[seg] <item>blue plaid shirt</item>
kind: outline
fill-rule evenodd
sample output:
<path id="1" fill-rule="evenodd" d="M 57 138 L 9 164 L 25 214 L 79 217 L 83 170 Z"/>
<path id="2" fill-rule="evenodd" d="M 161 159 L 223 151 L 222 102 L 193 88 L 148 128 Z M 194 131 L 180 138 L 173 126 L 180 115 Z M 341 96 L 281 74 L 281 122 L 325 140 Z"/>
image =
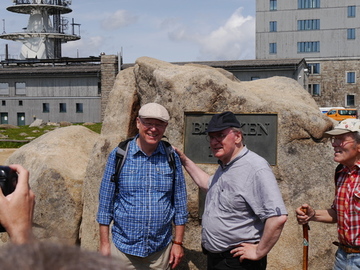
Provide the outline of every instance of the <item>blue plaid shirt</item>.
<path id="1" fill-rule="evenodd" d="M 153 253 L 164 249 L 170 242 L 172 238 L 172 222 L 176 225 L 184 225 L 187 221 L 187 209 L 186 202 L 187 198 L 185 182 L 179 157 L 175 155 L 176 165 L 176 177 L 174 182 L 172 170 L 169 165 L 163 143 L 160 143 L 151 156 L 147 156 L 136 144 L 137 135 L 134 140 L 130 141 L 129 150 L 127 156 L 119 177 L 119 192 L 114 201 L 115 185 L 111 180 L 111 176 L 115 173 L 115 166 L 116 148 L 110 153 L 100 188 L 99 199 L 99 207 L 97 217 L 98 224 L 109 225 L 113 220 L 112 234 L 113 242 L 116 247 L 124 253 L 141 257 L 145 257 Z"/>

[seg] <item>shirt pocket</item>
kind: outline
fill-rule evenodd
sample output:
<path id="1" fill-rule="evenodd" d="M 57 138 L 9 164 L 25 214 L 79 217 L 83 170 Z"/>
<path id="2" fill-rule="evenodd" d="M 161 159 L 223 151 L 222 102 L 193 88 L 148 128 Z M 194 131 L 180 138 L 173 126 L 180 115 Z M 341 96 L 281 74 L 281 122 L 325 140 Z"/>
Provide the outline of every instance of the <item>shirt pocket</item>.
<path id="1" fill-rule="evenodd" d="M 242 196 L 241 196 L 237 194 L 233 191 L 225 190 L 227 189 L 223 189 L 219 191 L 219 209 L 222 211 L 227 212 L 231 212 L 245 210 L 246 208 L 246 203 Z"/>
<path id="2" fill-rule="evenodd" d="M 156 174 L 154 178 L 156 179 L 155 183 L 154 184 L 154 189 L 161 192 L 168 192 L 172 191 L 173 184 L 174 180 L 174 175 L 172 169 L 169 167 L 171 166 L 157 166 L 156 169 Z"/>
<path id="3" fill-rule="evenodd" d="M 357 187 L 355 189 L 353 197 L 353 201 L 354 209 L 357 214 L 360 214 L 360 185 L 357 185 Z"/>
<path id="4" fill-rule="evenodd" d="M 137 169 L 130 169 L 132 170 L 127 170 L 123 172 L 121 172 L 119 179 L 119 191 L 123 192 L 121 193 L 126 193 L 135 191 L 139 189 L 140 188 L 139 183 L 140 185 L 140 181 L 138 181 L 139 175 L 139 173 Z"/>

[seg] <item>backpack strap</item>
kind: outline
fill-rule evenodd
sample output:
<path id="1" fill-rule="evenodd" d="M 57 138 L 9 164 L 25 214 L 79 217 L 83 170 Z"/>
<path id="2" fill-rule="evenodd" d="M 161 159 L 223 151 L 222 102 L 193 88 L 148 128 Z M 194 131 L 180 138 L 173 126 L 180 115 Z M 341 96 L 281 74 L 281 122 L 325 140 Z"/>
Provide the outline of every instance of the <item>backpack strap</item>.
<path id="1" fill-rule="evenodd" d="M 127 140 L 120 142 L 117 148 L 116 154 L 115 171 L 113 175 L 111 177 L 111 182 L 115 182 L 115 194 L 119 194 L 119 176 L 122 168 L 126 159 L 129 147 L 129 142 L 134 139 L 132 138 L 127 139 Z M 173 190 L 174 188 L 175 179 L 176 173 L 175 152 L 174 150 L 170 143 L 166 141 L 161 141 L 164 143 L 167 160 L 171 169 L 172 169 L 173 177 Z"/>
<path id="2" fill-rule="evenodd" d="M 175 181 L 176 169 L 175 156 L 175 152 L 173 148 L 170 143 L 166 141 L 161 141 L 164 143 L 165 147 L 164 146 L 166 154 L 169 165 L 173 172 L 173 178 Z"/>
<path id="3" fill-rule="evenodd" d="M 111 181 L 115 183 L 115 193 L 116 195 L 119 191 L 119 187 L 118 178 L 125 161 L 125 158 L 127 155 L 129 147 L 129 142 L 134 138 L 129 138 L 124 141 L 120 142 L 117 148 L 116 155 L 115 167 L 115 171 L 113 175 L 111 177 Z"/>

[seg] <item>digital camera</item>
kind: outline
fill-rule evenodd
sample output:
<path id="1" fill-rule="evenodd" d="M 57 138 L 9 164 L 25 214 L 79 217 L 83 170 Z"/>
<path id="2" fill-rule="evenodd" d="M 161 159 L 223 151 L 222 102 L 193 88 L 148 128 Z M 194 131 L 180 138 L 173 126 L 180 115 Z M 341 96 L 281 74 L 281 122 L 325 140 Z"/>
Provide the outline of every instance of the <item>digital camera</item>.
<path id="1" fill-rule="evenodd" d="M 2 191 L 5 196 L 11 193 L 15 190 L 17 184 L 18 178 L 17 172 L 13 170 L 10 167 L 6 166 L 0 166 L 0 186 L 2 190 Z M 5 228 L 0 224 L 0 232 L 6 232 Z"/>

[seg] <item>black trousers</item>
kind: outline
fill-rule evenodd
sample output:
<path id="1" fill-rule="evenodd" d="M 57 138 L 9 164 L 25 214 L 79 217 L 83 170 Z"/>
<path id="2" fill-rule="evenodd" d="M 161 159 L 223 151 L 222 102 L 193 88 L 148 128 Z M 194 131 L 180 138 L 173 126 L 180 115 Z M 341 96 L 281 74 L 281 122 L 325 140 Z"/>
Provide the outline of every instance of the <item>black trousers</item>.
<path id="1" fill-rule="evenodd" d="M 230 253 L 231 250 L 220 253 L 211 253 L 205 250 L 203 251 L 207 256 L 207 270 L 229 270 L 233 269 L 242 270 L 265 270 L 267 265 L 267 258 L 266 256 L 260 260 L 256 261 L 248 260 L 244 260 L 240 263 L 239 257 L 233 257 L 233 254 Z"/>

